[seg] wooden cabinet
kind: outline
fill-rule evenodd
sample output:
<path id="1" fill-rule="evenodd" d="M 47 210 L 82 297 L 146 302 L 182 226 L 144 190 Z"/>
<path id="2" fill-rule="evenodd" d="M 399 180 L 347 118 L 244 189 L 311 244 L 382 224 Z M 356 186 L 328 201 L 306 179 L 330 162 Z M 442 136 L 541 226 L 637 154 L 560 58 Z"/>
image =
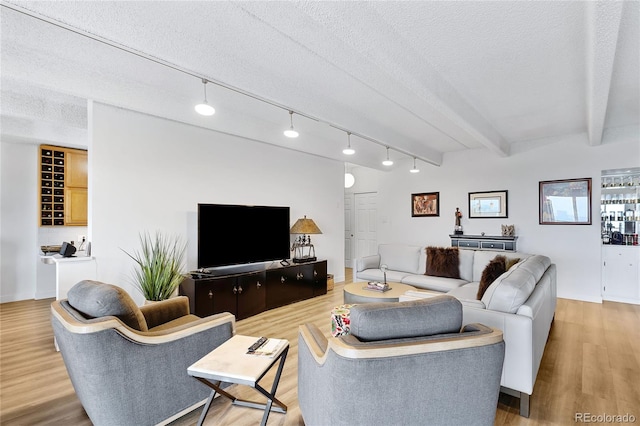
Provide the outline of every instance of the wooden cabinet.
<path id="1" fill-rule="evenodd" d="M 68 226 L 72 225 L 87 226 L 87 190 L 88 186 L 87 177 L 87 151 L 47 145 L 41 145 L 39 152 L 39 198 L 38 202 L 40 207 L 39 220 L 39 226 Z"/>
<path id="2" fill-rule="evenodd" d="M 67 165 L 67 170 L 65 174 L 65 180 L 68 187 L 72 187 L 87 188 L 88 184 L 88 160 L 87 151 L 79 150 L 74 150 L 68 149 L 65 154 L 65 158 Z"/>
<path id="3" fill-rule="evenodd" d="M 70 226 L 86 226 L 88 215 L 87 209 L 88 203 L 88 192 L 87 188 L 72 188 L 70 187 L 66 189 L 65 204 L 65 225 Z"/>
<path id="4" fill-rule="evenodd" d="M 202 273 L 192 273 L 191 278 L 186 278 L 180 286 L 180 294 L 189 297 L 190 310 L 193 314 L 202 317 L 222 312 L 229 312 L 235 315 L 237 320 L 249 317 L 264 311 L 327 293 L 327 261 L 318 261 L 309 263 L 284 266 L 279 266 L 269 269 L 225 276 L 212 276 Z"/>
<path id="5" fill-rule="evenodd" d="M 267 282 L 268 292 L 266 302 L 267 309 L 271 309 L 289 304 L 301 300 L 299 293 L 299 288 L 300 274 L 298 266 L 291 266 L 267 271 Z"/>
<path id="6" fill-rule="evenodd" d="M 237 320 L 252 316 L 265 310 L 265 295 L 266 291 L 264 270 L 244 275 L 203 278 L 186 278 L 180 286 L 180 294 L 189 296 L 190 311 L 196 315 L 202 317 L 223 312 L 229 312 L 235 315 Z"/>
<path id="7" fill-rule="evenodd" d="M 308 263 L 292 265 L 272 270 L 267 270 L 267 309 L 271 309 L 298 301 L 308 299 L 319 295 L 326 294 L 327 270 L 327 261 L 317 261 Z"/>
<path id="8" fill-rule="evenodd" d="M 237 278 L 237 308 L 236 319 L 242 319 L 255 315 L 266 310 L 266 272 L 260 272 L 241 276 Z"/>

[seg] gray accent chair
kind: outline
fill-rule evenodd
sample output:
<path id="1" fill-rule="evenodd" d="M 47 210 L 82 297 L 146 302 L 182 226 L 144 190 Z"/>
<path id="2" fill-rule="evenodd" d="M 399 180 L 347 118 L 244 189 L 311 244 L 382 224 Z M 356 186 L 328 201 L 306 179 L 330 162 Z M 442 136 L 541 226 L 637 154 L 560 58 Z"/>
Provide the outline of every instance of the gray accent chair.
<path id="1" fill-rule="evenodd" d="M 462 307 L 460 302 L 452 296 L 440 296 L 416 301 L 363 304 L 351 308 L 351 335 L 327 339 L 314 324 L 305 324 L 299 327 L 298 380 L 298 400 L 305 425 L 493 425 L 497 408 L 505 346 L 501 331 L 479 324 L 470 324 L 462 327 Z"/>
<path id="2" fill-rule="evenodd" d="M 182 296 L 138 307 L 128 294 L 120 287 L 95 281 L 82 281 L 68 291 L 68 299 L 53 302 L 51 307 L 54 335 L 75 391 L 88 416 L 94 425 L 146 425 L 165 424 L 197 408 L 208 398 L 210 390 L 187 374 L 186 368 L 233 336 L 235 332 L 235 316 L 225 313 L 200 318 L 189 313 L 188 298 Z"/>

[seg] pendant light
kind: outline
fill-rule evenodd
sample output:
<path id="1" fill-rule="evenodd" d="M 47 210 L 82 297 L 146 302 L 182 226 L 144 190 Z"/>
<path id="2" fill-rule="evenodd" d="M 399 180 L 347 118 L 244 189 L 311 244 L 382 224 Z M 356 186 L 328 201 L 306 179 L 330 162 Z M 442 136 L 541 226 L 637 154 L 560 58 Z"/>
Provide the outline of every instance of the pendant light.
<path id="1" fill-rule="evenodd" d="M 288 129 L 283 132 L 286 137 L 292 138 L 296 138 L 300 135 L 299 134 L 294 128 L 292 119 L 293 113 L 293 111 L 289 111 L 290 117 L 290 128 Z"/>
<path id="2" fill-rule="evenodd" d="M 385 166 L 389 166 L 393 165 L 393 161 L 389 159 L 389 148 L 387 145 L 386 149 L 387 153 L 386 159 L 381 163 Z"/>
<path id="3" fill-rule="evenodd" d="M 355 154 L 355 151 L 352 147 L 351 149 L 350 141 L 350 137 L 351 133 L 349 132 L 347 132 L 348 140 L 348 144 L 346 148 L 341 152 L 346 155 L 351 155 Z"/>
<path id="4" fill-rule="evenodd" d="M 203 78 L 202 81 L 204 89 L 204 99 L 203 103 L 201 103 L 195 106 L 195 111 L 200 114 L 204 116 L 209 116 L 214 115 L 215 111 L 215 110 L 212 106 L 208 104 L 207 100 L 207 96 L 206 89 L 207 80 Z"/>
<path id="5" fill-rule="evenodd" d="M 411 169 L 410 170 L 411 173 L 419 173 L 420 171 L 416 166 L 416 157 L 414 157 L 413 168 Z"/>

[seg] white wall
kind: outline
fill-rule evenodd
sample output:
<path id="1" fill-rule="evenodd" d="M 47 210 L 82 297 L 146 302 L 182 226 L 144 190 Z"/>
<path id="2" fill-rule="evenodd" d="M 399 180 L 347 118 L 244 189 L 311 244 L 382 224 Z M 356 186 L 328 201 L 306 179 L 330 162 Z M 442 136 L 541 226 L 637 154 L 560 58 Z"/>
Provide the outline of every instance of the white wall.
<path id="1" fill-rule="evenodd" d="M 358 167 L 353 170 L 357 182 L 373 178 L 378 180 L 378 239 L 379 243 L 398 242 L 421 245 L 428 244 L 448 246 L 455 222 L 454 213 L 457 206 L 463 214 L 462 224 L 465 234 L 501 235 L 500 224 L 514 224 L 518 238 L 518 251 L 548 255 L 558 267 L 558 297 L 601 302 L 600 280 L 601 276 L 600 213 L 600 173 L 602 169 L 629 167 L 640 165 L 640 145 L 635 141 L 591 147 L 581 137 L 568 140 L 502 158 L 485 150 L 473 150 L 446 154 L 442 166 L 438 167 L 418 163 L 421 173 L 415 174 L 408 173 L 409 164 L 398 164 L 392 173 L 373 174 L 360 174 Z M 592 207 L 592 225 L 538 225 L 538 181 L 586 177 L 593 178 Z M 508 190 L 508 219 L 468 219 L 468 192 Z M 440 192 L 440 216 L 411 218 L 410 206 L 411 193 Z M 365 182 L 360 182 L 365 187 L 371 187 Z"/>
<path id="2" fill-rule="evenodd" d="M 44 265 L 40 260 L 40 245 L 58 245 L 65 241 L 75 241 L 79 235 L 87 235 L 87 227 L 38 227 L 38 187 L 38 142 L 28 143 L 3 140 L 1 144 L 2 159 L 1 176 L 1 215 L 0 234 L 2 241 L 2 247 L 0 260 L 0 302 L 55 297 L 55 265 Z"/>
<path id="3" fill-rule="evenodd" d="M 0 274 L 0 302 L 6 302 L 34 298 L 36 291 L 37 232 L 36 204 L 37 200 L 37 146 L 11 142 L 3 140 L 0 145 L 1 149 L 0 189 L 1 193 L 0 234 L 1 241 Z"/>
<path id="4" fill-rule="evenodd" d="M 334 274 L 336 281 L 344 280 L 343 213 L 343 164 L 338 162 L 272 146 L 188 125 L 101 104 L 95 102 L 90 110 L 89 173 L 90 191 L 90 237 L 93 254 L 97 259 L 99 280 L 123 286 L 140 303 L 142 299 L 129 283 L 133 264 L 120 248 L 129 251 L 138 248 L 138 232 L 159 230 L 187 237 L 188 243 L 187 269 L 192 270 L 197 267 L 197 203 L 213 203 L 291 206 L 291 224 L 304 215 L 314 220 L 324 234 L 313 237 L 317 256 L 328 260 L 328 272 Z"/>

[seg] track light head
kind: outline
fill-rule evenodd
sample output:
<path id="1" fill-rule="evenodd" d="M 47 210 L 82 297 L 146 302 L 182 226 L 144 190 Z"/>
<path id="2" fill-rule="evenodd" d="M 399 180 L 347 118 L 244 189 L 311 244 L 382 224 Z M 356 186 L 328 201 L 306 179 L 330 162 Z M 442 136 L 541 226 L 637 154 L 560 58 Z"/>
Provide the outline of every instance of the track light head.
<path id="1" fill-rule="evenodd" d="M 215 110 L 212 106 L 208 104 L 207 99 L 206 92 L 206 88 L 207 80 L 203 78 L 202 81 L 204 89 L 204 100 L 202 103 L 198 104 L 194 107 L 196 112 L 204 116 L 211 116 L 215 114 Z"/>
<path id="2" fill-rule="evenodd" d="M 420 171 L 416 166 L 416 157 L 414 157 L 413 168 L 411 169 L 410 170 L 411 173 L 419 173 Z"/>
<path id="3" fill-rule="evenodd" d="M 394 164 L 392 160 L 390 160 L 389 155 L 389 147 L 386 147 L 387 154 L 386 159 L 382 161 L 382 164 L 385 166 L 390 166 Z"/>
<path id="4" fill-rule="evenodd" d="M 341 152 L 346 155 L 351 155 L 355 154 L 355 151 L 352 147 L 351 149 L 350 141 L 350 137 L 351 133 L 349 132 L 347 132 L 348 140 L 348 144 L 346 148 Z"/>
<path id="5" fill-rule="evenodd" d="M 296 138 L 300 135 L 299 134 L 294 128 L 292 119 L 293 113 L 293 111 L 289 111 L 290 117 L 290 128 L 288 129 L 283 132 L 286 137 L 292 138 Z"/>

